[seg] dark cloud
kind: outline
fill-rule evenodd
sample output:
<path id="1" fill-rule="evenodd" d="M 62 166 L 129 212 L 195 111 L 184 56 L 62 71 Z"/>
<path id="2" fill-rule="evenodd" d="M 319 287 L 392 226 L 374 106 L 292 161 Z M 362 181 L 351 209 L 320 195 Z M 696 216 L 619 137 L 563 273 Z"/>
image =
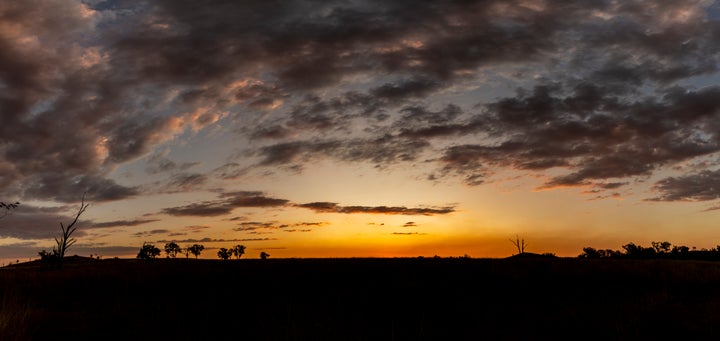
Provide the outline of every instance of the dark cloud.
<path id="1" fill-rule="evenodd" d="M 245 216 L 235 216 L 237 217 L 228 218 L 223 220 L 232 221 L 244 221 L 249 220 L 249 218 Z"/>
<path id="2" fill-rule="evenodd" d="M 418 235 L 426 235 L 426 233 L 412 232 L 393 232 L 392 235 L 401 235 L 405 236 Z"/>
<path id="3" fill-rule="evenodd" d="M 232 180 L 237 179 L 246 174 L 248 170 L 248 167 L 239 164 L 234 162 L 230 162 L 218 167 L 211 172 L 212 176 L 227 180 Z"/>
<path id="4" fill-rule="evenodd" d="M 405 99 L 409 97 L 422 97 L 441 86 L 436 80 L 429 78 L 416 78 L 412 79 L 401 80 L 397 82 L 384 84 L 380 86 L 372 89 L 368 92 L 373 96 L 380 99 L 392 100 Z"/>
<path id="5" fill-rule="evenodd" d="M 344 141 L 335 140 L 321 141 L 301 141 L 281 143 L 261 148 L 259 152 L 263 159 L 259 165 L 266 166 L 299 162 L 306 162 L 318 157 L 330 157 L 349 162 L 360 162 L 365 161 L 374 163 L 381 166 L 403 161 L 412 161 L 417 159 L 420 153 L 430 146 L 428 142 L 421 140 L 414 140 L 398 139 L 390 135 L 386 135 L 369 140 L 355 139 Z"/>
<path id="6" fill-rule="evenodd" d="M 244 222 L 237 225 L 240 226 L 232 230 L 242 232 L 247 231 L 254 231 L 260 229 L 275 229 L 282 228 L 275 222 Z"/>
<path id="7" fill-rule="evenodd" d="M 204 243 L 227 242 L 246 242 L 263 241 L 267 241 L 278 240 L 275 238 L 271 238 L 267 237 L 263 238 L 250 238 L 228 239 L 217 239 L 207 237 L 209 238 L 194 239 L 172 240 L 157 240 L 156 243 L 165 243 L 169 242 L 184 243 Z"/>
<path id="8" fill-rule="evenodd" d="M 194 233 L 203 231 L 204 230 L 210 228 L 210 226 L 198 225 L 191 225 L 193 226 L 188 226 L 184 227 L 184 229 Z"/>
<path id="9" fill-rule="evenodd" d="M 297 226 L 312 227 L 318 227 L 327 225 L 331 224 L 328 222 L 299 222 L 301 223 L 296 223 L 291 226 L 299 227 Z"/>
<path id="10" fill-rule="evenodd" d="M 203 185 L 208 181 L 208 177 L 203 174 L 187 174 L 183 173 L 174 175 L 170 179 L 168 185 L 181 191 L 189 191 L 200 188 Z"/>
<path id="11" fill-rule="evenodd" d="M 113 180 L 93 175 L 80 175 L 72 177 L 68 174 L 61 171 L 59 172 L 35 173 L 34 175 L 26 178 L 26 183 L 24 191 L 24 197 L 30 199 L 49 199 L 67 203 L 74 202 L 78 202 L 84 193 L 86 201 L 93 202 L 113 201 L 135 197 L 139 194 L 139 189 L 128 187 L 118 184 Z"/>
<path id="12" fill-rule="evenodd" d="M 155 222 L 160 220 L 157 219 L 138 219 L 134 220 L 123 220 L 103 222 L 97 222 L 92 224 L 91 227 L 96 228 L 124 227 L 131 226 L 136 226 L 140 225 Z"/>
<path id="13" fill-rule="evenodd" d="M 238 207 L 272 207 L 283 206 L 288 203 L 288 200 L 268 197 L 261 192 L 243 191 L 235 192 L 224 193 L 219 196 L 227 199 L 229 204 Z"/>
<path id="14" fill-rule="evenodd" d="M 259 222 L 252 221 L 248 222 L 244 222 L 237 224 L 240 225 L 232 230 L 242 232 L 261 233 L 265 233 L 256 231 L 259 230 L 276 230 L 281 229 L 286 232 L 309 232 L 313 229 L 293 229 L 296 227 L 319 227 L 324 226 L 330 224 L 327 222 L 304 222 L 289 224 L 280 224 L 276 222 Z"/>
<path id="15" fill-rule="evenodd" d="M 73 205 L 50 207 L 39 207 L 25 204 L 21 204 L 18 208 L 13 210 L 12 214 L 5 216 L 0 222 L 0 237 L 8 237 L 28 240 L 39 239 L 52 239 L 56 237 L 60 234 L 60 222 L 66 226 L 73 221 L 79 207 Z M 136 226 L 159 221 L 155 219 L 146 219 L 124 220 L 101 222 L 95 222 L 91 220 L 85 220 L 81 218 L 77 223 L 78 228 L 74 235 L 78 237 L 88 237 L 90 231 L 117 227 Z"/>
<path id="16" fill-rule="evenodd" d="M 175 216 L 217 216 L 231 213 L 236 207 L 229 205 L 224 201 L 215 201 L 209 202 L 195 203 L 183 206 L 166 208 L 162 210 L 162 213 Z"/>
<path id="17" fill-rule="evenodd" d="M 410 208 L 399 206 L 401 207 L 375 206 L 341 206 L 336 203 L 326 202 L 312 202 L 314 203 L 299 204 L 294 206 L 298 207 L 310 209 L 319 213 L 333 213 L 354 214 L 358 213 L 375 214 L 402 215 L 423 215 L 427 216 L 434 215 L 441 215 L 455 212 L 454 207 L 428 208 Z"/>
<path id="18" fill-rule="evenodd" d="M 544 188 L 585 185 L 650 175 L 661 167 L 718 152 L 718 87 L 692 89 L 686 84 L 717 72 L 720 22 L 708 18 L 705 1 L 691 0 L 655 2 L 637 1 L 560 1 L 543 3 L 523 1 L 324 1 L 240 2 L 168 0 L 151 3 L 49 1 L 40 6 L 34 1 L 0 3 L 3 24 L 0 43 L 0 196 L 74 203 L 86 191 L 88 201 L 111 201 L 140 196 L 149 187 L 124 185 L 113 172 L 118 167 L 140 159 L 186 131 L 196 132 L 221 120 L 249 138 L 260 141 L 251 154 L 259 158 L 258 166 L 303 168 L 301 164 L 325 157 L 346 162 L 368 162 L 381 167 L 430 159 L 442 163 L 429 179 L 455 174 L 469 185 L 479 185 L 499 169 L 511 168 L 534 172 L 562 167 L 566 172 L 548 181 Z M 247 162 L 228 163 L 207 174 L 186 172 L 197 163 L 177 163 L 158 151 L 145 161 L 150 174 L 170 174 L 169 186 L 188 191 L 204 186 L 210 178 L 237 179 L 248 172 Z M 473 98 L 478 85 L 497 81 L 521 88 L 516 96 L 498 95 L 496 100 L 480 103 L 475 113 L 432 97 Z M 236 204 L 222 200 L 166 209 L 173 215 L 219 215 L 229 213 Z M 252 115 L 274 112 L 256 123 Z M 436 108 L 426 107 L 425 101 L 438 104 Z"/>
<path id="19" fill-rule="evenodd" d="M 54 207 L 39 207 L 22 204 L 10 214 L 0 220 L 0 237 L 8 238 L 15 238 L 28 240 L 41 239 L 51 239 L 60 235 L 60 222 L 66 225 L 72 222 L 77 211 L 77 207 L 70 206 Z M 73 236 L 79 237 L 86 236 L 88 229 L 94 228 L 94 224 L 90 221 L 79 220 L 77 224 L 78 229 Z"/>
<path id="20" fill-rule="evenodd" d="M 176 216 L 217 216 L 231 213 L 234 209 L 242 207 L 275 207 L 284 206 L 289 200 L 267 197 L 261 192 L 251 192 L 246 191 L 242 192 L 234 192 L 221 194 L 218 200 L 195 203 L 183 206 L 162 209 L 162 213 Z"/>
<path id="21" fill-rule="evenodd" d="M 143 237 L 155 235 L 160 234 L 166 234 L 170 232 L 170 230 L 164 229 L 153 229 L 155 230 L 144 231 L 140 231 L 132 234 L 132 236 L 137 237 Z"/>
<path id="22" fill-rule="evenodd" d="M 490 135 L 499 134 L 493 143 L 457 145 L 447 148 L 440 160 L 444 165 L 443 171 L 460 173 L 474 181 L 465 181 L 471 184 L 479 184 L 484 175 L 498 166 L 527 170 L 544 170 L 556 167 L 570 169 L 571 173 L 554 177 L 544 187 L 588 185 L 601 180 L 647 175 L 663 166 L 716 152 L 719 147 L 715 126 L 720 105 L 720 88 L 710 87 L 699 90 L 676 88 L 667 90 L 661 99 L 629 99 L 622 100 L 597 88 L 594 100 L 588 99 L 588 89 L 576 87 L 563 94 L 568 89 L 554 85 L 537 87 L 528 95 L 522 94 L 486 105 L 485 124 L 476 130 Z"/>
<path id="23" fill-rule="evenodd" d="M 666 178 L 657 182 L 654 187 L 659 192 L 659 196 L 650 200 L 657 201 L 708 201 L 720 198 L 720 171 L 713 171 L 707 170 L 699 173 L 682 176 Z"/>
<path id="24" fill-rule="evenodd" d="M 410 221 L 412 222 L 406 222 L 404 225 L 403 223 L 403 227 L 417 227 L 418 225 L 414 222 Z"/>
<path id="25" fill-rule="evenodd" d="M 169 150 L 164 150 L 166 151 L 159 152 L 152 155 L 148 158 L 146 172 L 151 175 L 175 171 L 184 171 L 200 164 L 199 162 L 187 162 L 179 164 L 168 158 Z"/>

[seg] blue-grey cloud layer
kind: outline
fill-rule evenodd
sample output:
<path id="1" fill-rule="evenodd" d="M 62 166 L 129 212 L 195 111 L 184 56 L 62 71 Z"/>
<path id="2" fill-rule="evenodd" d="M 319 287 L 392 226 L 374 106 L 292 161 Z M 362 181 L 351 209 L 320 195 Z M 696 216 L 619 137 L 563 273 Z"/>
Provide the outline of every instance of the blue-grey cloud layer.
<path id="1" fill-rule="evenodd" d="M 234 179 L 252 170 L 285 166 L 298 172 L 304 163 L 323 158 L 388 167 L 409 163 L 430 165 L 428 179 L 457 178 L 470 185 L 481 185 L 489 175 L 509 167 L 533 172 L 562 170 L 543 187 L 584 185 L 601 190 L 699 157 L 714 156 L 720 147 L 720 87 L 709 85 L 716 75 L 720 40 L 720 25 L 708 12 L 709 2 L 697 0 L 651 1 L 361 1 L 217 1 L 93 2 L 89 4 L 68 0 L 2 2 L 0 11 L 0 193 L 5 197 L 73 202 L 85 191 L 91 201 L 118 200 L 139 196 L 154 186 L 123 186 L 110 175 L 119 166 L 148 155 L 157 147 L 181 131 L 202 129 L 222 120 L 252 144 L 237 147 L 247 151 L 206 174 L 186 172 L 194 163 L 179 164 L 161 157 L 148 162 L 149 174 L 170 173 L 165 192 L 200 189 L 214 178 Z M 685 175 L 660 181 L 655 187 L 658 200 L 713 200 L 720 190 L 697 187 L 693 181 L 713 178 L 717 163 L 705 164 L 704 168 L 685 170 Z M 490 100 L 477 98 L 468 90 L 461 101 L 450 95 L 491 83 L 496 78 L 517 86 L 517 91 Z M 224 201 L 166 210 L 167 214 L 224 214 L 244 203 Z M 273 111 L 272 120 L 254 121 L 253 114 Z"/>

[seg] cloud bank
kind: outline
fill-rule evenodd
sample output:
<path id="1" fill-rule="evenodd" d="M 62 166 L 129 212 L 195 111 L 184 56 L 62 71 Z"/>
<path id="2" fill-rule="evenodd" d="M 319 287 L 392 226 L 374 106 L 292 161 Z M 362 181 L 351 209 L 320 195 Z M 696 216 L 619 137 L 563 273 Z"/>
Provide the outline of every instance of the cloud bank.
<path id="1" fill-rule="evenodd" d="M 3 2 L 0 7 L 0 196 L 13 199 L 76 202 L 83 192 L 91 202 L 124 200 L 148 194 L 150 186 L 128 184 L 114 173 L 120 167 L 147 157 L 147 174 L 166 175 L 165 183 L 178 192 L 202 189 L 215 179 L 236 179 L 249 172 L 280 168 L 301 171 L 306 163 L 320 159 L 372 164 L 382 169 L 410 164 L 423 167 L 430 181 L 461 181 L 472 186 L 482 185 L 504 169 L 551 175 L 541 189 L 584 185 L 606 191 L 608 184 L 630 183 L 632 179 L 650 176 L 684 162 L 717 155 L 720 144 L 720 88 L 702 79 L 717 75 L 720 23 L 709 9 L 713 2 L 701 0 L 655 1 L 433 1 L 285 1 L 277 2 L 197 1 L 95 2 L 54 0 Z M 168 141 L 217 127 L 226 127 L 239 135 L 241 153 L 209 172 L 193 168 L 198 162 L 175 162 L 158 150 Z M 702 169 L 661 180 L 655 186 L 658 200 L 714 200 L 716 196 L 693 181 L 710 181 L 719 166 L 716 161 Z M 240 207 L 279 207 L 289 202 L 242 192 L 216 200 L 163 210 L 174 216 L 220 216 Z M 323 213 L 446 214 L 449 209 L 348 206 L 320 202 L 295 205 Z"/>

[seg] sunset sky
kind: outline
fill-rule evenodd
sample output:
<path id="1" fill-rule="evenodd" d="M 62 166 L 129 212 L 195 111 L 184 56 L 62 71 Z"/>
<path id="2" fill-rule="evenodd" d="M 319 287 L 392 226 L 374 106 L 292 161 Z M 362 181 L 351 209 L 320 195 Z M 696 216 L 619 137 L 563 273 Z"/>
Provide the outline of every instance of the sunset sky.
<path id="1" fill-rule="evenodd" d="M 525 237 L 530 252 L 577 256 L 584 246 L 619 249 L 627 241 L 645 245 L 657 239 L 707 249 L 720 243 L 720 4 L 701 0 L 631 1 L 418 1 L 297 1 L 293 0 L 233 1 L 170 0 L 162 1 L 37 0 L 0 2 L 0 202 L 22 202 L 19 208 L 0 220 L 0 261 L 36 259 L 38 250 L 51 249 L 63 223 L 70 223 L 83 195 L 90 206 L 78 224 L 77 240 L 69 254 L 134 257 L 144 242 L 206 245 L 205 258 L 216 258 L 216 248 L 244 244 L 251 259 L 264 250 L 274 257 L 350 257 L 439 256 L 507 257 L 515 252 L 508 238 Z"/>

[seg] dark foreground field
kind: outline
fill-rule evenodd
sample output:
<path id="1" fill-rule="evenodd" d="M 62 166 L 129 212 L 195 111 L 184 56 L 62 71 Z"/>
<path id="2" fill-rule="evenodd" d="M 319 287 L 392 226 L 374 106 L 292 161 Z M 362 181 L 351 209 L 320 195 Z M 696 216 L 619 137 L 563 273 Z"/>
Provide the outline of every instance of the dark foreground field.
<path id="1" fill-rule="evenodd" d="M 174 259 L 159 259 L 152 262 L 129 260 L 87 261 L 67 264 L 61 269 L 22 267 L 0 269 L 0 340 L 38 340 L 69 339 L 207 340 L 220 335 L 236 339 L 406 340 L 507 339 L 554 339 L 567 336 L 577 339 L 663 339 L 675 334 L 686 340 L 720 335 L 720 262 L 656 260 L 501 259 L 489 260 L 459 259 L 394 259 L 256 260 L 222 261 Z"/>

